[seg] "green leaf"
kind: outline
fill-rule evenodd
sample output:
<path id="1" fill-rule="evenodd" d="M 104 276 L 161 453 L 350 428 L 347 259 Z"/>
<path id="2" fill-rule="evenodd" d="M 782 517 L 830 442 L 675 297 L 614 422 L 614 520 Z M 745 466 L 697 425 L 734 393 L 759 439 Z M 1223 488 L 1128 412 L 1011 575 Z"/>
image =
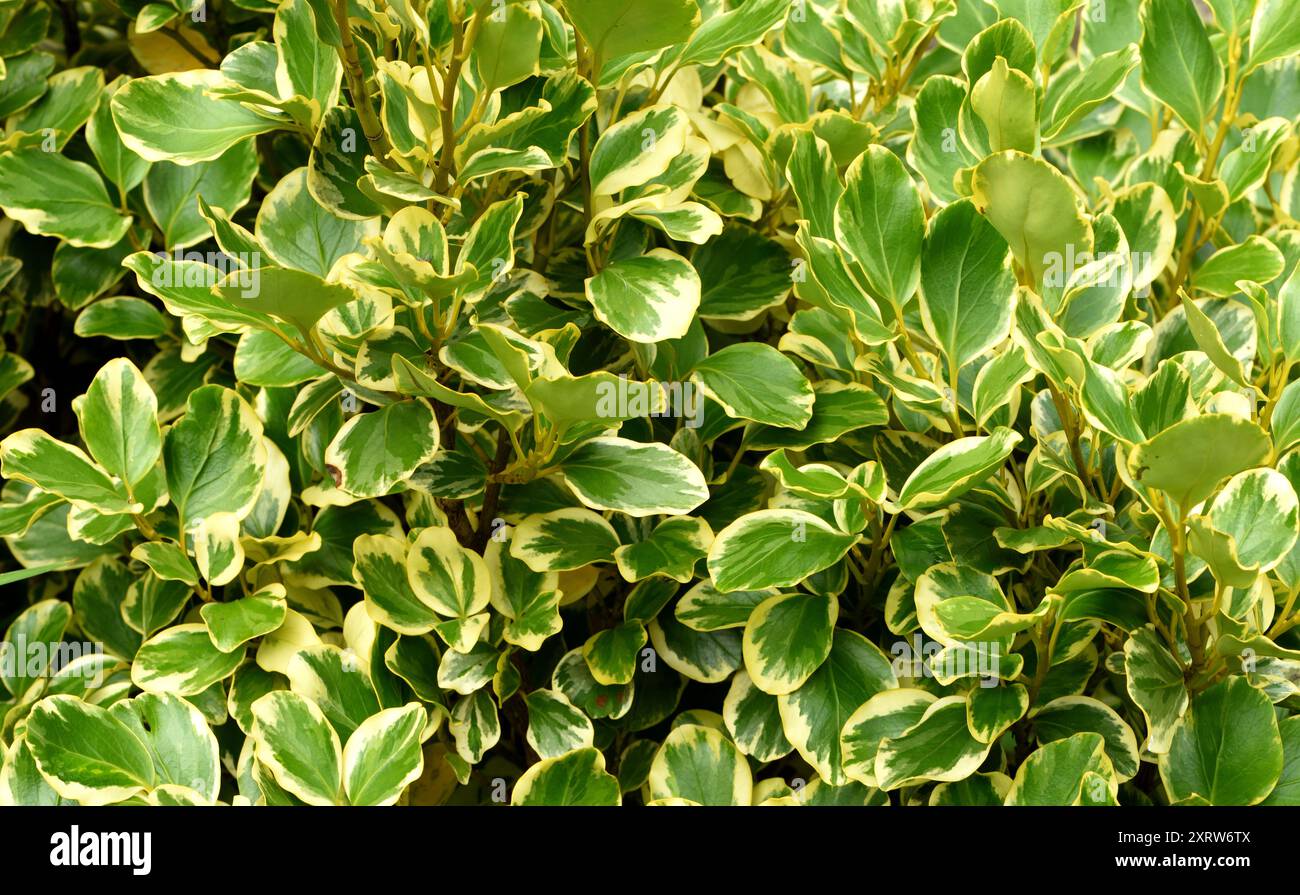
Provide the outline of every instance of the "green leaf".
<path id="1" fill-rule="evenodd" d="M 607 62 L 625 55 L 656 50 L 686 41 L 700 24 L 700 12 L 693 0 L 563 0 L 563 8 L 595 58 L 594 71 L 599 74 Z"/>
<path id="2" fill-rule="evenodd" d="M 691 512 L 708 498 L 708 489 L 703 475 L 691 461 L 668 446 L 658 443 L 641 443 L 618 437 L 601 437 L 587 441 L 565 459 L 560 468 L 565 482 L 585 505 L 598 510 L 614 510 L 638 517 L 666 514 L 679 515 Z"/>
<path id="3" fill-rule="evenodd" d="M 1147 0 L 1141 7 L 1142 35 L 1141 44 L 1141 76 L 1143 87 L 1172 110 L 1193 134 L 1200 134 L 1224 88 L 1223 64 L 1212 45 L 1204 23 L 1192 0 Z"/>
<path id="4" fill-rule="evenodd" d="M 777 697 L 785 735 L 802 757 L 812 765 L 822 780 L 831 785 L 842 785 L 849 780 L 844 768 L 845 755 L 840 736 L 853 713 L 877 693 L 897 687 L 897 681 L 888 658 L 874 645 L 858 634 L 841 628 L 836 630 L 830 655 L 812 676 L 795 692 Z"/>
<path id="5" fill-rule="evenodd" d="M 582 655 L 593 679 L 600 684 L 608 686 L 630 684 L 634 678 L 638 659 L 649 635 L 640 621 L 628 621 L 595 633 L 587 640 L 582 649 Z"/>
<path id="6" fill-rule="evenodd" d="M 286 614 L 286 605 L 282 586 L 272 584 L 249 596 L 223 603 L 206 603 L 199 610 L 213 644 L 223 652 L 231 652 L 248 641 L 276 630 L 283 624 Z"/>
<path id="7" fill-rule="evenodd" d="M 1104 749 L 1105 743 L 1100 733 L 1082 732 L 1044 745 L 1026 758 L 1017 773 L 1006 799 L 1006 805 L 1063 806 L 1103 802 L 1107 794 L 1088 791 L 1094 789 L 1108 789 L 1110 799 L 1115 798 L 1117 787 L 1113 767 Z"/>
<path id="8" fill-rule="evenodd" d="M 797 690 L 816 670 L 830 653 L 835 625 L 839 612 L 838 600 L 833 597 L 801 594 L 772 596 L 754 609 L 745 626 L 743 641 L 745 667 L 755 685 L 764 692 L 776 696 L 787 694 Z"/>
<path id="9" fill-rule="evenodd" d="M 878 786 L 886 791 L 928 780 L 953 781 L 965 778 L 977 769 L 988 753 L 989 745 L 974 739 L 967 725 L 967 699 L 961 696 L 947 696 L 930 704 L 918 720 L 899 735 L 883 737 L 876 753 L 875 776 Z"/>
<path id="10" fill-rule="evenodd" d="M 169 491 L 184 527 L 188 529 L 214 513 L 229 512 L 241 519 L 251 512 L 262 484 L 266 461 L 262 424 L 254 412 L 236 392 L 211 384 L 194 390 L 187 401 L 185 417 L 168 431 L 164 444 L 164 457 Z"/>
<path id="11" fill-rule="evenodd" d="M 596 111 L 595 89 L 574 72 L 562 72 L 548 79 L 543 89 L 540 103 L 504 117 L 494 123 L 482 122 L 472 127 L 457 144 L 456 155 L 460 179 L 469 181 L 504 171 L 529 170 L 558 167 L 566 161 L 573 133 Z"/>
<path id="12" fill-rule="evenodd" d="M 976 687 L 967 693 L 967 718 L 969 731 L 978 742 L 992 743 L 1025 715 L 1029 708 L 1029 695 L 1025 687 L 1017 682 L 1006 686 Z"/>
<path id="13" fill-rule="evenodd" d="M 1197 796 L 1214 805 L 1251 805 L 1263 801 L 1275 787 L 1283 768 L 1283 747 L 1276 717 L 1268 697 L 1242 677 L 1228 677 L 1197 695 L 1188 711 L 1175 728 L 1169 750 L 1160 756 L 1160 775 L 1172 800 L 1179 801 Z"/>
<path id="14" fill-rule="evenodd" d="M 193 542 L 196 564 L 201 575 L 211 586 L 221 586 L 235 580 L 243 568 L 245 557 L 244 549 L 239 540 L 240 522 L 233 513 L 221 512 L 204 517 L 193 530 Z"/>
<path id="15" fill-rule="evenodd" d="M 356 300 L 357 296 L 352 289 L 339 283 L 327 282 L 308 272 L 284 268 L 267 267 L 250 272 L 232 272 L 217 285 L 216 293 L 227 305 L 263 317 L 270 314 L 295 327 L 304 340 L 321 318 L 335 308 Z M 250 289 L 249 281 L 256 284 Z"/>
<path id="16" fill-rule="evenodd" d="M 342 740 L 346 740 L 367 719 L 380 710 L 374 683 L 366 668 L 355 654 L 330 644 L 315 643 L 301 646 L 289 660 L 285 672 L 293 692 L 308 699 L 318 707 Z M 293 618 L 286 613 L 286 621 Z"/>
<path id="17" fill-rule="evenodd" d="M 423 398 L 411 401 L 390 404 L 376 411 L 355 415 L 343 425 L 325 451 L 325 461 L 340 489 L 357 497 L 379 497 L 392 491 L 394 487 L 410 478 L 418 468 L 433 458 L 439 447 L 439 426 L 431 407 Z"/>
<path id="18" fill-rule="evenodd" d="M 1268 239 L 1252 234 L 1240 244 L 1227 247 L 1215 253 L 1195 272 L 1192 282 L 1194 290 L 1210 295 L 1220 297 L 1236 295 L 1239 291 L 1235 284 L 1242 279 L 1263 284 L 1269 283 L 1282 273 L 1286 263 L 1280 251 Z"/>
<path id="19" fill-rule="evenodd" d="M 1083 120 L 1089 112 L 1116 94 L 1141 59 L 1137 46 L 1129 44 L 1121 48 L 1098 56 L 1069 70 L 1063 76 L 1051 78 L 1043 105 L 1043 138 L 1048 142 L 1067 133 L 1069 128 Z"/>
<path id="20" fill-rule="evenodd" d="M 1284 762 L 1282 772 L 1276 785 L 1266 800 L 1259 804 L 1268 805 L 1297 805 L 1297 774 L 1300 769 L 1297 765 L 1297 758 L 1300 754 L 1300 717 L 1291 716 L 1279 721 L 1278 725 L 1283 748 Z"/>
<path id="21" fill-rule="evenodd" d="M 656 575 L 663 575 L 684 583 L 692 580 L 697 561 L 706 556 L 713 539 L 713 531 L 704 519 L 675 517 L 666 519 L 654 528 L 648 537 L 638 543 L 621 546 L 614 553 L 621 574 L 626 580 L 635 582 Z"/>
<path id="22" fill-rule="evenodd" d="M 919 722 L 938 697 L 923 690 L 908 688 L 886 689 L 874 695 L 859 707 L 846 721 L 841 734 L 841 744 L 844 771 L 847 777 L 868 786 L 877 786 L 876 769 L 876 757 L 882 744 L 886 739 L 899 737 Z"/>
<path id="23" fill-rule="evenodd" d="M 53 493 L 68 500 L 82 502 L 104 513 L 124 513 L 139 512 L 143 506 L 130 500 L 116 480 L 78 448 L 54 439 L 40 429 L 25 429 L 10 435 L 0 442 L 0 468 L 5 478 L 27 482 L 45 491 Z"/>
<path id="24" fill-rule="evenodd" d="M 58 671 L 54 663 L 58 646 L 73 614 L 68 604 L 55 600 L 43 600 L 22 611 L 9 626 L 0 647 L 6 658 L 0 665 L 0 684 L 20 703 L 41 692 L 31 693 L 41 683 L 41 679 Z"/>
<path id="25" fill-rule="evenodd" d="M 730 8 L 720 7 L 693 34 L 677 59 L 679 65 L 714 65 L 737 49 L 753 44 L 784 21 L 790 9 L 789 4 L 783 0 L 743 0 Z"/>
<path id="26" fill-rule="evenodd" d="M 416 596 L 440 615 L 467 623 L 487 606 L 490 598 L 491 585 L 488 568 L 482 557 L 459 544 L 449 528 L 425 528 L 413 542 L 406 561 L 408 579 Z M 466 649 L 477 639 L 477 632 L 466 631 L 449 643 L 455 648 Z"/>
<path id="27" fill-rule="evenodd" d="M 566 571 L 583 567 L 594 562 L 611 560 L 619 545 L 618 535 L 610 524 L 599 514 L 583 508 L 568 508 L 527 517 L 516 529 L 511 540 L 511 555 L 523 561 L 536 572 Z"/>
<path id="28" fill-rule="evenodd" d="M 244 659 L 244 649 L 237 647 L 229 652 L 222 652 L 211 640 L 205 624 L 182 624 L 168 628 L 145 642 L 137 653 L 131 671 L 132 682 L 146 692 L 193 696 L 229 676 Z"/>
<path id="29" fill-rule="evenodd" d="M 639 186 L 663 174 L 685 148 L 688 131 L 686 116 L 675 106 L 660 104 L 642 110 L 621 120 L 603 132 L 592 150 L 589 171 L 592 193 L 596 196 L 612 196 L 630 187 Z M 615 0 L 615 4 L 642 3 L 646 0 Z M 683 0 L 669 0 L 676 4 Z"/>
<path id="30" fill-rule="evenodd" d="M 898 493 L 898 504 L 905 508 L 928 507 L 944 503 L 981 483 L 1002 466 L 1015 447 L 1022 439 L 1018 432 L 999 426 L 991 435 L 961 438 L 944 445 L 919 464 L 903 484 Z"/>
<path id="31" fill-rule="evenodd" d="M 1300 50 L 1300 26 L 1297 22 L 1294 5 L 1290 0 L 1260 0 L 1255 6 L 1251 20 L 1247 71 L 1251 71 L 1273 60 L 1293 55 Z"/>
<path id="32" fill-rule="evenodd" d="M 55 695 L 36 704 L 27 719 L 26 742 L 41 774 L 61 797 L 88 805 L 112 804 L 142 793 L 153 786 L 155 779 L 153 762 L 144 743 L 106 709 L 67 695 Z"/>
<path id="33" fill-rule="evenodd" d="M 120 340 L 145 339 L 155 339 L 164 336 L 168 327 L 166 319 L 152 304 L 142 299 L 126 296 L 119 296 L 102 300 L 88 306 L 78 315 L 74 328 L 76 335 L 87 338 L 99 336 Z"/>
<path id="34" fill-rule="evenodd" d="M 111 100 L 117 89 L 129 82 L 127 76 L 121 76 L 111 83 L 100 96 L 99 103 L 86 124 L 85 137 L 102 171 L 119 189 L 129 191 L 140 184 L 150 165 L 122 143 L 111 113 Z M 8 60 L 11 66 L 15 60 Z"/>
<path id="35" fill-rule="evenodd" d="M 288 0 L 278 6 L 272 31 L 276 45 L 277 57 L 275 80 L 278 95 L 283 98 L 298 96 L 317 102 L 316 111 L 320 112 L 333 106 L 337 100 L 343 67 L 338 53 L 319 37 L 316 17 L 311 0 Z"/>
<path id="36" fill-rule="evenodd" d="M 74 246 L 109 248 L 124 238 L 133 220 L 113 205 L 101 179 L 91 166 L 39 149 L 26 149 L 0 155 L 0 207 L 6 215 L 22 224 L 28 232 L 38 235 L 60 237 Z"/>
<path id="37" fill-rule="evenodd" d="M 979 160 L 958 137 L 959 115 L 967 96 L 966 84 L 956 78 L 936 74 L 926 79 L 921 85 L 912 108 L 913 137 L 908 147 L 908 161 L 924 178 L 932 194 L 943 202 L 955 201 L 960 195 L 953 182 L 960 170 L 974 166 Z"/>
<path id="38" fill-rule="evenodd" d="M 746 754 L 764 762 L 777 760 L 790 753 L 793 749 L 783 730 L 777 698 L 758 689 L 745 671 L 741 670 L 734 676 L 723 707 L 723 715 L 726 726 L 738 748 Z"/>
<path id="39" fill-rule="evenodd" d="M 695 630 L 706 631 L 743 627 L 756 607 L 769 598 L 778 594 L 775 589 L 720 591 L 708 580 L 698 583 L 687 592 L 676 605 L 674 612 L 678 620 Z"/>
<path id="40" fill-rule="evenodd" d="M 648 344 L 685 337 L 700 303 L 700 278 L 686 258 L 666 249 L 655 249 L 644 256 L 617 261 L 586 282 L 586 294 L 593 307 L 596 317 L 620 335 L 634 342 Z"/>
<path id="41" fill-rule="evenodd" d="M 718 533 L 710 549 L 707 564 L 715 588 L 722 592 L 745 590 L 749 591 L 793 585 L 839 561 L 858 540 L 857 536 L 836 530 L 820 518 L 802 510 L 766 509 L 743 515 Z"/>
<path id="42" fill-rule="evenodd" d="M 504 636 L 507 641 L 529 651 L 539 650 L 547 638 L 561 630 L 562 624 L 558 609 L 562 594 L 559 588 L 559 575 L 552 571 L 535 571 L 524 561 L 513 555 L 502 540 L 492 539 L 486 548 L 485 557 L 491 579 L 491 604 L 506 620 Z"/>
<path id="43" fill-rule="evenodd" d="M 253 143 L 245 142 L 231 147 L 216 159 L 186 166 L 163 161 L 152 165 L 144 181 L 145 202 L 151 216 L 162 232 L 165 245 L 170 249 L 187 247 L 210 237 L 209 226 L 199 207 L 198 197 L 232 215 L 249 202 L 251 186 L 258 169 L 258 158 Z"/>
<path id="44" fill-rule="evenodd" d="M 1133 730 L 1111 707 L 1096 699 L 1086 696 L 1064 696 L 1053 700 L 1036 711 L 1033 716 L 1034 730 L 1040 744 L 1063 740 L 1079 733 L 1092 732 L 1100 734 L 1105 742 L 1105 750 L 1120 781 L 1131 779 L 1140 769 L 1138 745 Z"/>
<path id="45" fill-rule="evenodd" d="M 753 44 L 784 21 L 790 9 L 789 4 L 783 0 L 744 0 L 730 8 L 721 7 L 699 27 L 687 43 L 677 60 L 679 65 L 714 65 L 737 49 Z"/>
<path id="46" fill-rule="evenodd" d="M 1006 241 L 969 200 L 961 200 L 940 210 L 931 220 L 922 250 L 921 307 L 927 333 L 941 346 L 953 369 L 957 370 L 1006 339 L 1010 330 L 1016 283 L 1010 267 L 1010 253 Z"/>
<path id="47" fill-rule="evenodd" d="M 882 145 L 871 145 L 849 168 L 845 176 L 845 191 L 835 209 L 835 227 L 837 240 L 860 264 L 871 292 L 884 298 L 896 308 L 902 308 L 916 290 L 920 277 L 922 243 L 925 231 L 925 218 L 918 190 L 898 157 Z"/>
<path id="48" fill-rule="evenodd" d="M 792 284 L 792 258 L 780 243 L 765 237 L 748 227 L 733 225 L 726 227 L 718 237 L 710 240 L 693 254 L 691 262 L 698 272 L 701 285 L 700 316 L 712 320 L 749 320 L 766 309 L 781 304 L 789 294 Z"/>
<path id="49" fill-rule="evenodd" d="M 487 750 L 492 748 L 500 740 L 501 730 L 497 708 L 488 691 L 484 689 L 458 701 L 453 708 L 449 728 L 455 741 L 457 751 L 463 760 L 476 765 Z"/>
<path id="50" fill-rule="evenodd" d="M 132 581 L 119 605 L 119 614 L 126 624 L 146 637 L 173 621 L 193 594 L 193 589 L 182 582 L 162 579 L 155 575 L 145 574 Z"/>
<path id="51" fill-rule="evenodd" d="M 1208 563 L 1216 579 L 1224 586 L 1249 587 L 1259 573 L 1271 571 L 1290 553 L 1300 534 L 1300 502 L 1290 481 L 1281 473 L 1265 468 L 1252 470 L 1235 475 L 1211 502 L 1204 516 L 1194 516 L 1189 519 L 1189 542 L 1193 551 Z"/>
<path id="52" fill-rule="evenodd" d="M 1149 752 L 1160 754 L 1169 751 L 1176 724 L 1183 716 L 1189 704 L 1182 668 L 1169 651 L 1154 626 L 1146 626 L 1134 631 L 1124 646 L 1128 693 L 1141 710 L 1147 721 L 1148 735 L 1144 747 Z"/>
<path id="53" fill-rule="evenodd" d="M 1047 600 L 1031 613 L 1020 613 L 1008 598 L 995 578 L 964 564 L 940 563 L 930 567 L 916 582 L 915 602 L 918 622 L 930 637 L 948 646 L 959 646 L 963 643 L 984 644 L 1003 642 L 1010 635 L 1029 628 L 1041 618 L 1051 606 Z"/>
<path id="54" fill-rule="evenodd" d="M 405 706 L 383 710 L 362 722 L 348 739 L 342 753 L 343 783 L 349 805 L 393 805 L 409 785 L 419 778 L 423 770 L 424 760 L 421 744 L 425 736 L 427 716 L 425 708 L 418 703 L 410 703 Z"/>
<path id="55" fill-rule="evenodd" d="M 338 736 L 313 701 L 288 691 L 280 690 L 263 695 L 252 705 L 253 729 L 251 734 L 258 762 L 273 774 L 276 783 L 297 798 L 311 805 L 333 805 L 341 802 L 343 756 Z"/>
<path id="56" fill-rule="evenodd" d="M 529 767 L 519 779 L 511 795 L 511 804 L 521 806 L 616 806 L 622 802 L 618 780 L 605 771 L 604 754 L 595 748 L 583 748 L 558 757 L 543 760 Z"/>
<path id="57" fill-rule="evenodd" d="M 651 799 L 680 799 L 699 805 L 748 805 L 751 801 L 753 782 L 748 764 L 736 746 L 717 730 L 693 724 L 685 724 L 674 729 L 668 736 L 653 760 L 648 783 Z"/>
<path id="58" fill-rule="evenodd" d="M 717 683 L 729 677 L 742 664 L 742 648 L 740 632 L 735 631 L 697 632 L 678 622 L 674 615 L 663 614 L 649 623 L 648 632 L 656 653 L 673 669 L 690 679 L 704 683 Z"/>
<path id="59" fill-rule="evenodd" d="M 315 199 L 309 189 L 309 171 L 303 166 L 285 176 L 264 198 L 256 219 L 255 232 L 257 240 L 270 258 L 280 265 L 307 272 L 323 279 L 328 275 L 338 259 L 347 254 L 361 251 L 364 238 L 378 234 L 378 224 L 374 219 L 347 219 L 337 216 Z M 230 207 L 205 194 L 205 198 L 232 213 L 238 206 Z"/>
<path id="60" fill-rule="evenodd" d="M 97 461 L 109 472 L 123 481 L 129 492 L 138 487 L 153 470 L 162 452 L 162 437 L 158 422 L 156 397 L 138 369 L 126 358 L 118 358 L 107 363 L 99 370 L 86 393 L 73 401 L 73 409 L 77 416 L 82 438 Z"/>
<path id="61" fill-rule="evenodd" d="M 747 342 L 729 346 L 709 356 L 695 366 L 693 375 L 708 396 L 719 403 L 730 417 L 794 429 L 803 429 L 813 416 L 814 395 L 811 385 L 792 361 L 770 345 Z"/>
<path id="62" fill-rule="evenodd" d="M 231 84 L 218 70 L 195 70 L 132 80 L 116 92 L 111 103 L 112 114 L 123 142 L 130 149 L 148 161 L 169 161 L 186 164 L 212 160 L 223 154 L 229 147 L 250 137 L 277 129 L 280 125 L 236 101 L 218 98 L 211 91 Z"/>
<path id="63" fill-rule="evenodd" d="M 177 696 L 147 693 L 130 700 L 115 703 L 110 712 L 136 735 L 138 739 L 147 746 L 153 759 L 156 787 L 179 786 L 195 792 L 209 804 L 216 800 L 219 793 L 221 768 L 217 740 L 202 713 L 191 703 Z"/>
<path id="64" fill-rule="evenodd" d="M 572 751 L 592 747 L 594 730 L 590 719 L 560 692 L 542 689 L 531 692 L 525 698 L 528 714 L 527 741 L 542 759 L 557 758 Z"/>

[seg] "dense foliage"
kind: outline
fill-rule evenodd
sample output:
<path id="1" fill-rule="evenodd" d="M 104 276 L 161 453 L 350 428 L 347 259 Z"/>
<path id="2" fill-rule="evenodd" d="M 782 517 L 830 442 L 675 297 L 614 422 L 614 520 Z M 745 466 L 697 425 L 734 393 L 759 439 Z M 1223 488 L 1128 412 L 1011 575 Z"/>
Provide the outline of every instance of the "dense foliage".
<path id="1" fill-rule="evenodd" d="M 0 532 L 7 546 L 0 673 L 0 802 L 110 804 L 1293 804 L 1300 801 L 1300 380 L 1300 0 L 526 0 L 0 0 L 0 288 L 4 288 Z"/>

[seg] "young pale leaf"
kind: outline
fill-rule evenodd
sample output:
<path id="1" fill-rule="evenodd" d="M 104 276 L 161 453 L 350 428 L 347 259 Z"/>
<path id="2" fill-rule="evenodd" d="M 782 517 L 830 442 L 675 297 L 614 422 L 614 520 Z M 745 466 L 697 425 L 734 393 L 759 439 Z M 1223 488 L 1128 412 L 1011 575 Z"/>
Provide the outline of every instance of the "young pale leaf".
<path id="1" fill-rule="evenodd" d="M 975 205 L 989 220 L 1008 243 L 1017 261 L 1040 286 L 1064 286 L 1068 273 L 1065 269 L 1068 260 L 1093 251 L 1093 235 L 1083 212 L 1083 203 L 1068 179 L 1053 167 L 1040 159 L 1012 150 L 991 155 L 978 165 L 973 175 L 972 194 Z"/>

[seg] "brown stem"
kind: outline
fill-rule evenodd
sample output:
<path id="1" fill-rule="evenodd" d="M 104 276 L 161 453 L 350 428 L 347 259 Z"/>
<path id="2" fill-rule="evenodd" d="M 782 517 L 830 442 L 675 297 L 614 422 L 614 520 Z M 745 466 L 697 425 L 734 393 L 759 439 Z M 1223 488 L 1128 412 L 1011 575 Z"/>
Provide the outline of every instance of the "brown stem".
<path id="1" fill-rule="evenodd" d="M 219 64 L 220 60 L 211 58 L 204 53 L 196 46 L 177 28 L 165 28 L 159 29 L 158 33 L 168 38 L 180 46 L 195 59 L 208 66 L 213 66 Z"/>
<path id="2" fill-rule="evenodd" d="M 1066 401 L 1054 384 L 1049 381 L 1048 385 L 1051 396 L 1065 430 L 1072 458 L 1080 480 L 1086 492 L 1091 494 L 1093 490 L 1090 474 L 1090 468 L 1084 460 L 1079 445 L 1081 435 L 1072 412 Z"/>
<path id="3" fill-rule="evenodd" d="M 388 157 L 392 147 L 375 112 L 362 70 L 356 45 L 348 21 L 347 0 L 334 0 L 333 12 L 341 37 L 340 57 L 345 71 L 354 106 L 364 134 L 374 154 L 382 165 L 388 166 Z"/>
<path id="4" fill-rule="evenodd" d="M 61 15 L 63 31 L 63 38 L 66 57 L 70 64 L 72 59 L 81 49 L 81 37 L 79 29 L 75 0 L 59 0 L 57 7 Z"/>
<path id="5" fill-rule="evenodd" d="M 457 89 L 461 71 L 476 38 L 481 19 L 476 13 L 470 21 L 468 28 L 457 26 L 453 38 L 452 56 L 441 92 L 440 122 L 443 142 L 439 163 L 435 175 L 435 188 L 441 195 L 446 195 L 450 186 L 450 178 L 456 144 L 454 118 Z"/>
<path id="6" fill-rule="evenodd" d="M 476 531 L 473 542 L 473 549 L 481 554 L 492 531 L 493 521 L 496 515 L 502 483 L 495 477 L 505 466 L 510 456 L 512 448 L 509 434 L 503 426 L 498 436 L 496 452 L 489 469 L 488 481 Z"/>

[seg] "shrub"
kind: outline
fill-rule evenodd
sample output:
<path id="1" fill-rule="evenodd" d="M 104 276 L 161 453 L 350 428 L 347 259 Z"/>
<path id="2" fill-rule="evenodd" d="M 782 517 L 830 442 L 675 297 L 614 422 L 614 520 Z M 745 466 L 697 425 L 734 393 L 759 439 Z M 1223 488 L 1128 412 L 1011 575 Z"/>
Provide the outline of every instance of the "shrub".
<path id="1" fill-rule="evenodd" d="M 0 4 L 4 322 L 1 532 L 16 565 L 5 577 L 0 801 L 11 803 L 1017 804 L 1296 803 L 1300 789 L 1300 548 L 1296 548 L 1300 459 L 1300 187 L 1300 1 L 1160 0 L 298 0 L 19 2 Z"/>

